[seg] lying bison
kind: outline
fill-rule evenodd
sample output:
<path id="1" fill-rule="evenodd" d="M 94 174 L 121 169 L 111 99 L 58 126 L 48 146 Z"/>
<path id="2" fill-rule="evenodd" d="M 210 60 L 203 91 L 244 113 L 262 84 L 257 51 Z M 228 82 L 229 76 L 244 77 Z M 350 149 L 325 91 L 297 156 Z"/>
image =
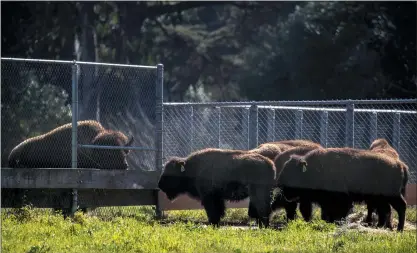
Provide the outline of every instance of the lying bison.
<path id="1" fill-rule="evenodd" d="M 384 205 L 378 207 L 376 203 L 369 202 L 368 205 L 368 211 L 367 216 L 365 220 L 368 224 L 372 224 L 372 213 L 377 209 L 381 209 L 386 211 L 388 216 L 383 217 L 377 212 L 379 217 L 378 218 L 378 222 L 377 226 L 380 227 L 385 226 L 392 229 L 391 213 L 391 209 L 388 204 Z M 390 145 L 386 139 L 380 138 L 373 141 L 370 146 L 369 150 L 383 154 L 388 156 L 394 159 L 399 159 L 399 155 L 397 151 Z M 405 197 L 405 185 L 403 191 L 403 196 Z"/>
<path id="2" fill-rule="evenodd" d="M 316 149 L 309 152 L 303 156 L 292 156 L 284 165 L 284 166 L 277 176 L 278 185 L 282 190 L 284 196 L 288 199 L 294 199 L 298 197 L 305 197 L 311 200 L 320 202 L 322 206 L 327 206 L 334 205 L 337 200 L 337 206 L 347 214 L 351 202 L 370 201 L 376 203 L 389 204 L 397 211 L 399 219 L 397 230 L 402 231 L 404 227 L 406 206 L 406 202 L 403 195 L 404 187 L 408 179 L 408 169 L 406 165 L 397 159 L 393 159 L 385 155 L 370 151 L 350 148 L 330 148 L 326 149 Z M 383 210 L 378 210 L 382 215 L 386 215 Z"/>
<path id="3" fill-rule="evenodd" d="M 71 156 L 72 124 L 71 123 L 60 126 L 49 132 L 23 141 L 12 150 L 8 158 L 9 167 L 16 168 L 71 168 Z M 78 144 L 106 145 L 111 146 L 130 146 L 133 141 L 133 138 L 128 139 L 124 134 L 118 131 L 108 130 L 103 127 L 99 122 L 91 120 L 86 121 L 79 121 L 77 126 L 78 138 Z M 78 168 L 85 168 L 114 169 L 128 169 L 126 158 L 130 150 L 98 149 L 82 148 L 78 150 Z"/>
<path id="4" fill-rule="evenodd" d="M 285 162 L 289 159 L 291 155 L 295 154 L 299 155 L 303 155 L 312 150 L 321 146 L 319 144 L 317 145 L 295 146 L 283 152 L 276 152 L 274 156 L 269 156 L 269 158 L 273 157 L 277 173 L 278 174 Z M 273 200 L 271 204 L 272 211 L 283 207 L 286 211 L 287 220 L 292 220 L 295 218 L 297 205 L 297 201 L 290 202 L 285 200 L 281 195 L 275 195 Z M 308 201 L 304 201 L 300 200 L 300 211 L 302 214 L 304 219 L 307 221 L 311 220 L 312 212 L 312 203 Z M 250 202 L 249 207 L 248 213 L 249 217 L 254 218 L 258 217 Z M 265 150 L 263 148 L 270 146 L 276 146 L 278 150 L 280 145 L 269 143 L 266 145 L 264 145 L 260 148 L 255 149 L 250 151 L 262 150 L 263 151 Z M 267 156 L 272 149 L 267 149 Z M 262 151 L 260 154 L 265 155 Z M 297 142 L 298 140 L 293 141 Z"/>
<path id="5" fill-rule="evenodd" d="M 184 158 L 174 157 L 165 164 L 164 169 L 159 181 L 158 186 L 167 196 L 169 200 L 174 200 L 179 194 L 187 194 L 196 199 L 200 200 L 206 212 L 210 224 L 218 226 L 221 218 L 225 215 L 225 200 L 234 201 L 241 201 L 249 196 L 254 207 L 261 218 L 261 222 L 260 226 L 268 226 L 269 222 L 271 195 L 271 191 L 275 178 L 275 168 L 273 162 L 269 159 L 261 155 L 239 150 L 228 150 L 208 148 L 195 152 Z"/>
<path id="6" fill-rule="evenodd" d="M 70 123 L 56 128 L 51 131 L 41 135 L 27 139 L 16 146 L 11 152 L 8 158 L 8 166 L 12 168 L 71 168 L 71 156 L 72 124 Z M 129 140 L 124 134 L 118 131 L 108 130 L 103 127 L 99 122 L 91 120 L 86 121 L 79 121 L 77 126 L 78 138 L 78 144 L 106 145 L 111 146 L 130 146 L 133 141 L 133 137 Z M 129 150 L 102 149 L 90 149 L 78 148 L 78 168 L 85 168 L 112 169 L 127 169 L 128 165 L 126 159 Z M 62 198 L 70 198 L 70 193 L 67 189 L 62 192 Z M 16 191 L 18 202 L 24 193 L 21 191 Z M 69 210 L 63 209 L 64 216 L 68 214 Z M 58 207 L 62 204 L 56 204 Z"/>

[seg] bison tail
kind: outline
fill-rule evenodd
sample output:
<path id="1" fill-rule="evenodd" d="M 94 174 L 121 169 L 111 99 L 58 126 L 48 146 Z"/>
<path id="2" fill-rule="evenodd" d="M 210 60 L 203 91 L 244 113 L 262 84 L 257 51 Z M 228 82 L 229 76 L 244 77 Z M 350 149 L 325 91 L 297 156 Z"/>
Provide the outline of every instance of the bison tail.
<path id="1" fill-rule="evenodd" d="M 404 171 L 404 173 L 401 191 L 402 196 L 405 197 L 406 192 L 406 188 L 409 178 L 409 173 L 408 169 L 405 168 L 403 171 Z"/>

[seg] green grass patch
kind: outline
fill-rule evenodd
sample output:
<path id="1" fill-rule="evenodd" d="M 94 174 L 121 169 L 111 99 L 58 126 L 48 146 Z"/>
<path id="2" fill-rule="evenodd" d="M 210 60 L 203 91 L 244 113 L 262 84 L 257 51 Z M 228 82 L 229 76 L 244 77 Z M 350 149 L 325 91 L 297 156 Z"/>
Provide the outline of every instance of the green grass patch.
<path id="1" fill-rule="evenodd" d="M 110 208 L 102 208 L 94 210 L 93 215 L 79 212 L 72 219 L 63 217 L 48 210 L 32 209 L 28 207 L 12 212 L 2 209 L 2 252 L 78 252 L 214 252 L 379 252 L 416 252 L 416 230 L 399 233 L 392 231 L 385 231 L 378 233 L 348 229 L 344 226 L 328 224 L 316 218 L 319 213 L 316 210 L 314 222 L 307 223 L 300 219 L 291 222 L 281 230 L 271 229 L 238 229 L 228 226 L 224 226 L 218 229 L 198 224 L 207 220 L 204 211 L 200 210 L 190 211 L 176 211 L 166 212 L 165 224 L 153 219 L 153 211 L 151 207 Z M 247 209 L 229 209 L 224 220 L 230 222 L 248 223 Z M 415 208 L 410 208 L 407 212 L 407 220 L 415 219 L 416 212 Z M 284 212 L 277 212 L 274 216 L 274 222 L 283 222 Z"/>

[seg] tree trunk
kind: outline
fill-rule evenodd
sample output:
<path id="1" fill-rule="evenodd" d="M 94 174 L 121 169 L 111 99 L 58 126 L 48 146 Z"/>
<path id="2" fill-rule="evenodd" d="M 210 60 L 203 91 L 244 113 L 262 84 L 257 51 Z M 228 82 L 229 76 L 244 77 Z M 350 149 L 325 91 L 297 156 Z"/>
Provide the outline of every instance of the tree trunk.
<path id="1" fill-rule="evenodd" d="M 99 100 L 97 89 L 98 84 L 97 81 L 97 67 L 89 65 L 80 65 L 79 81 L 78 82 L 79 87 L 78 91 L 79 105 L 78 112 L 79 110 L 78 120 L 96 119 L 97 121 Z M 80 12 L 79 18 L 81 30 L 77 39 L 79 47 L 77 47 L 77 41 L 75 48 L 77 57 L 77 61 L 97 62 L 99 60 L 98 51 L 97 40 L 95 32 L 94 19 L 94 4 L 85 2 L 86 3 L 80 3 L 79 14 Z"/>

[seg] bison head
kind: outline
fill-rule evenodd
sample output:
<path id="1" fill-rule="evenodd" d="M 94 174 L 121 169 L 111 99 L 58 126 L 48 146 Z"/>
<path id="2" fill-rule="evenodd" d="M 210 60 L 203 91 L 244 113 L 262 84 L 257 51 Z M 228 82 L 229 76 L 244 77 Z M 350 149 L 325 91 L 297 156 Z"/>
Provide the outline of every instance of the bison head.
<path id="1" fill-rule="evenodd" d="M 117 169 L 124 170 L 128 168 L 128 164 L 126 158 L 130 151 L 125 149 L 96 149 L 92 148 L 89 154 L 91 158 L 92 162 L 96 163 L 98 168 L 103 169 Z M 121 146 L 126 147 L 131 146 L 134 140 L 132 136 L 130 139 L 122 133 L 118 131 L 114 131 L 106 130 L 97 135 L 92 141 L 92 145 L 113 146 Z"/>
<path id="2" fill-rule="evenodd" d="M 186 192 L 185 186 L 188 184 L 184 181 L 185 179 L 184 175 L 185 171 L 185 162 L 183 158 L 174 157 L 165 164 L 163 172 L 158 183 L 158 188 L 164 192 L 171 201 L 176 198 L 180 194 Z"/>

